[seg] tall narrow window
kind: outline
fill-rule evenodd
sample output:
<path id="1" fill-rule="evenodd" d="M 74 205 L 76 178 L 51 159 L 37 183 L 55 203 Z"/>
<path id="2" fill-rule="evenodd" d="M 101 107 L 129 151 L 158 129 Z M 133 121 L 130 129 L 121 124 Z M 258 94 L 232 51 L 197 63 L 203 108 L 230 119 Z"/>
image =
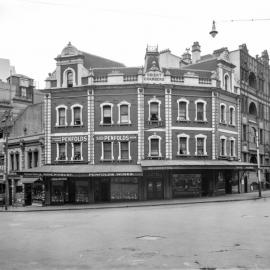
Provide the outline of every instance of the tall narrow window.
<path id="1" fill-rule="evenodd" d="M 187 102 L 184 101 L 180 101 L 179 104 L 179 111 L 178 120 L 188 120 L 187 117 Z"/>
<path id="2" fill-rule="evenodd" d="M 129 142 L 120 142 L 120 160 L 129 160 Z"/>
<path id="3" fill-rule="evenodd" d="M 243 141 L 247 141 L 247 125 L 243 124 Z"/>
<path id="4" fill-rule="evenodd" d="M 129 109 L 128 105 L 121 105 L 120 108 L 120 124 L 128 124 L 129 122 Z"/>
<path id="5" fill-rule="evenodd" d="M 81 148 L 81 143 L 73 143 L 73 160 L 80 160 L 82 159 Z"/>
<path id="6" fill-rule="evenodd" d="M 195 101 L 196 107 L 196 116 L 195 121 L 206 121 L 206 103 L 205 101 L 197 100 L 199 101 Z"/>
<path id="7" fill-rule="evenodd" d="M 103 160 L 112 160 L 112 142 L 102 142 L 103 146 Z"/>
<path id="8" fill-rule="evenodd" d="M 64 108 L 59 108 L 58 111 L 58 115 L 59 119 L 58 117 L 58 122 L 59 126 L 65 126 L 66 124 L 66 109 Z"/>
<path id="9" fill-rule="evenodd" d="M 34 151 L 34 160 L 33 165 L 34 167 L 38 167 L 38 162 L 39 160 L 38 156 L 39 152 L 38 151 Z"/>
<path id="10" fill-rule="evenodd" d="M 201 156 L 202 155 L 207 155 L 206 148 L 206 139 L 207 137 L 205 135 L 201 134 L 195 136 L 196 142 L 196 150 L 195 155 Z"/>
<path id="11" fill-rule="evenodd" d="M 152 138 L 151 141 L 151 150 L 150 155 L 153 156 L 159 156 L 159 139 L 156 139 Z"/>
<path id="12" fill-rule="evenodd" d="M 224 82 L 225 90 L 228 91 L 229 89 L 229 77 L 230 76 L 226 75 L 224 77 Z"/>
<path id="13" fill-rule="evenodd" d="M 159 104 L 156 102 L 151 102 L 150 105 L 150 120 L 153 121 L 158 121 L 159 119 Z"/>
<path id="14" fill-rule="evenodd" d="M 235 140 L 231 139 L 230 142 L 230 155 L 231 157 L 235 156 Z"/>
<path id="15" fill-rule="evenodd" d="M 220 141 L 220 154 L 221 156 L 225 156 L 226 154 L 226 139 L 225 138 L 221 138 Z"/>
<path id="16" fill-rule="evenodd" d="M 81 125 L 82 121 L 81 120 L 81 107 L 77 106 L 79 107 L 74 107 L 73 109 L 74 125 Z"/>
<path id="17" fill-rule="evenodd" d="M 28 151 L 28 168 L 32 168 L 32 151 Z"/>
<path id="18" fill-rule="evenodd" d="M 68 71 L 67 74 L 67 87 L 73 87 L 73 72 L 72 71 Z"/>
<path id="19" fill-rule="evenodd" d="M 235 111 L 234 107 L 230 107 L 229 112 L 229 124 L 231 125 L 235 125 Z"/>
<path id="20" fill-rule="evenodd" d="M 14 168 L 14 155 L 12 152 L 10 155 L 10 161 L 11 165 L 10 163 L 10 168 L 13 172 Z"/>
<path id="21" fill-rule="evenodd" d="M 112 106 L 106 105 L 104 106 L 103 107 L 103 123 L 106 124 L 111 124 L 112 122 L 111 107 Z"/>
<path id="22" fill-rule="evenodd" d="M 15 155 L 16 169 L 17 170 L 19 171 L 20 169 L 20 154 L 17 152 Z"/>
<path id="23" fill-rule="evenodd" d="M 66 144 L 64 143 L 59 143 L 58 146 L 58 160 L 65 160 L 67 159 L 66 152 Z"/>
<path id="24" fill-rule="evenodd" d="M 252 132 L 251 133 L 251 142 L 255 143 L 256 145 L 256 141 L 257 137 L 256 139 L 257 135 L 257 132 L 255 128 L 253 127 L 251 127 Z"/>
<path id="25" fill-rule="evenodd" d="M 180 137 L 179 140 L 179 154 L 182 155 L 186 155 L 187 153 L 187 137 Z"/>
<path id="26" fill-rule="evenodd" d="M 262 144 L 263 144 L 263 129 L 259 129 L 259 143 Z"/>
<path id="27" fill-rule="evenodd" d="M 220 107 L 220 122 L 222 123 L 226 123 L 226 106 L 223 104 L 221 104 Z"/>

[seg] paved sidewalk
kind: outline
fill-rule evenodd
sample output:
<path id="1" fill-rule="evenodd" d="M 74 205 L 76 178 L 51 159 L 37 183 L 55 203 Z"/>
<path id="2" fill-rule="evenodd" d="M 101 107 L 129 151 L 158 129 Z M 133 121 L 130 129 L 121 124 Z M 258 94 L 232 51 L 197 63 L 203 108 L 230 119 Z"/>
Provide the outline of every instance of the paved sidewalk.
<path id="1" fill-rule="evenodd" d="M 168 200 L 144 201 L 128 202 L 115 202 L 109 203 L 87 204 L 81 205 L 75 204 L 73 205 L 71 204 L 55 206 L 36 206 L 16 207 L 10 206 L 6 211 L 4 207 L 0 207 L 0 212 L 24 212 L 47 211 L 56 211 L 73 210 L 96 209 L 120 208 L 137 207 L 157 206 L 168 205 L 179 205 L 205 203 L 210 203 L 229 202 L 238 201 L 253 200 L 262 199 L 270 197 L 270 190 L 265 190 L 267 191 L 262 191 L 262 195 L 261 199 L 258 195 L 258 192 L 235 194 L 230 194 L 211 197 L 189 198 L 176 199 Z"/>

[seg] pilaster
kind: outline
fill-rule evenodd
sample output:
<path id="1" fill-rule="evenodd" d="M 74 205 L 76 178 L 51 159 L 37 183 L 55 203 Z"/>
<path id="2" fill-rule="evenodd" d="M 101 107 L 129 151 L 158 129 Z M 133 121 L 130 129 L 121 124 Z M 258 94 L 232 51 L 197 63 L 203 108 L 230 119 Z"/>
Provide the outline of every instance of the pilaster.
<path id="1" fill-rule="evenodd" d="M 87 94 L 88 104 L 88 161 L 90 164 L 94 164 L 95 163 L 94 156 L 95 152 L 94 151 L 94 125 L 95 121 L 94 110 L 94 90 L 88 90 Z"/>
<path id="2" fill-rule="evenodd" d="M 166 88 L 165 91 L 165 126 L 166 136 L 165 140 L 166 144 L 166 159 L 172 159 L 172 121 L 171 102 L 171 89 Z"/>
<path id="3" fill-rule="evenodd" d="M 139 88 L 137 89 L 138 97 L 138 159 L 137 163 L 139 164 L 142 162 L 140 161 L 144 159 L 144 90 L 143 88 Z"/>

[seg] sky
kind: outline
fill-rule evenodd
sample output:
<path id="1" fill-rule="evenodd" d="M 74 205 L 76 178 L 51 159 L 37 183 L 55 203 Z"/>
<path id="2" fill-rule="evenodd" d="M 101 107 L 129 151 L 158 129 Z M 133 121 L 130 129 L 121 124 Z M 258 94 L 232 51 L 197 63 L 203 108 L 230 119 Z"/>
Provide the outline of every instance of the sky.
<path id="1" fill-rule="evenodd" d="M 187 48 L 191 48 L 194 41 L 198 41 L 201 46 L 201 54 L 204 55 L 222 47 L 226 47 L 230 50 L 236 50 L 241 44 L 246 43 L 249 51 L 254 57 L 266 49 L 270 52 L 270 15 L 269 11 L 270 5 L 269 0 L 229 0 L 225 1 L 213 0 L 162 0 L 138 0 L 134 1 L 128 0 L 0 0 L 0 58 L 10 59 L 11 64 L 15 66 L 17 72 L 28 76 L 34 79 L 38 88 L 43 88 L 45 85 L 44 81 L 49 73 L 53 72 L 56 66 L 55 57 L 59 54 L 69 41 L 79 50 L 114 60 L 123 63 L 127 66 L 142 66 L 147 45 L 156 46 L 161 50 L 169 48 L 173 54 L 181 56 Z M 219 34 L 214 38 L 209 35 L 214 19 Z"/>

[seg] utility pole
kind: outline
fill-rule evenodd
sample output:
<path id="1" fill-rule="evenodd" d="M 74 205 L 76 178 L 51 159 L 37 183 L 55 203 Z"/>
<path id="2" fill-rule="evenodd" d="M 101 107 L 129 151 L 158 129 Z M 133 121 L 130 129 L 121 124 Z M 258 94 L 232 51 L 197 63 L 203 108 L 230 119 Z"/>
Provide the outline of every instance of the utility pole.
<path id="1" fill-rule="evenodd" d="M 260 132 L 256 131 L 256 141 L 257 157 L 257 166 L 258 182 L 258 187 L 259 197 L 262 197 L 261 190 L 261 182 L 260 167 L 260 162 L 259 147 L 259 133 Z"/>

